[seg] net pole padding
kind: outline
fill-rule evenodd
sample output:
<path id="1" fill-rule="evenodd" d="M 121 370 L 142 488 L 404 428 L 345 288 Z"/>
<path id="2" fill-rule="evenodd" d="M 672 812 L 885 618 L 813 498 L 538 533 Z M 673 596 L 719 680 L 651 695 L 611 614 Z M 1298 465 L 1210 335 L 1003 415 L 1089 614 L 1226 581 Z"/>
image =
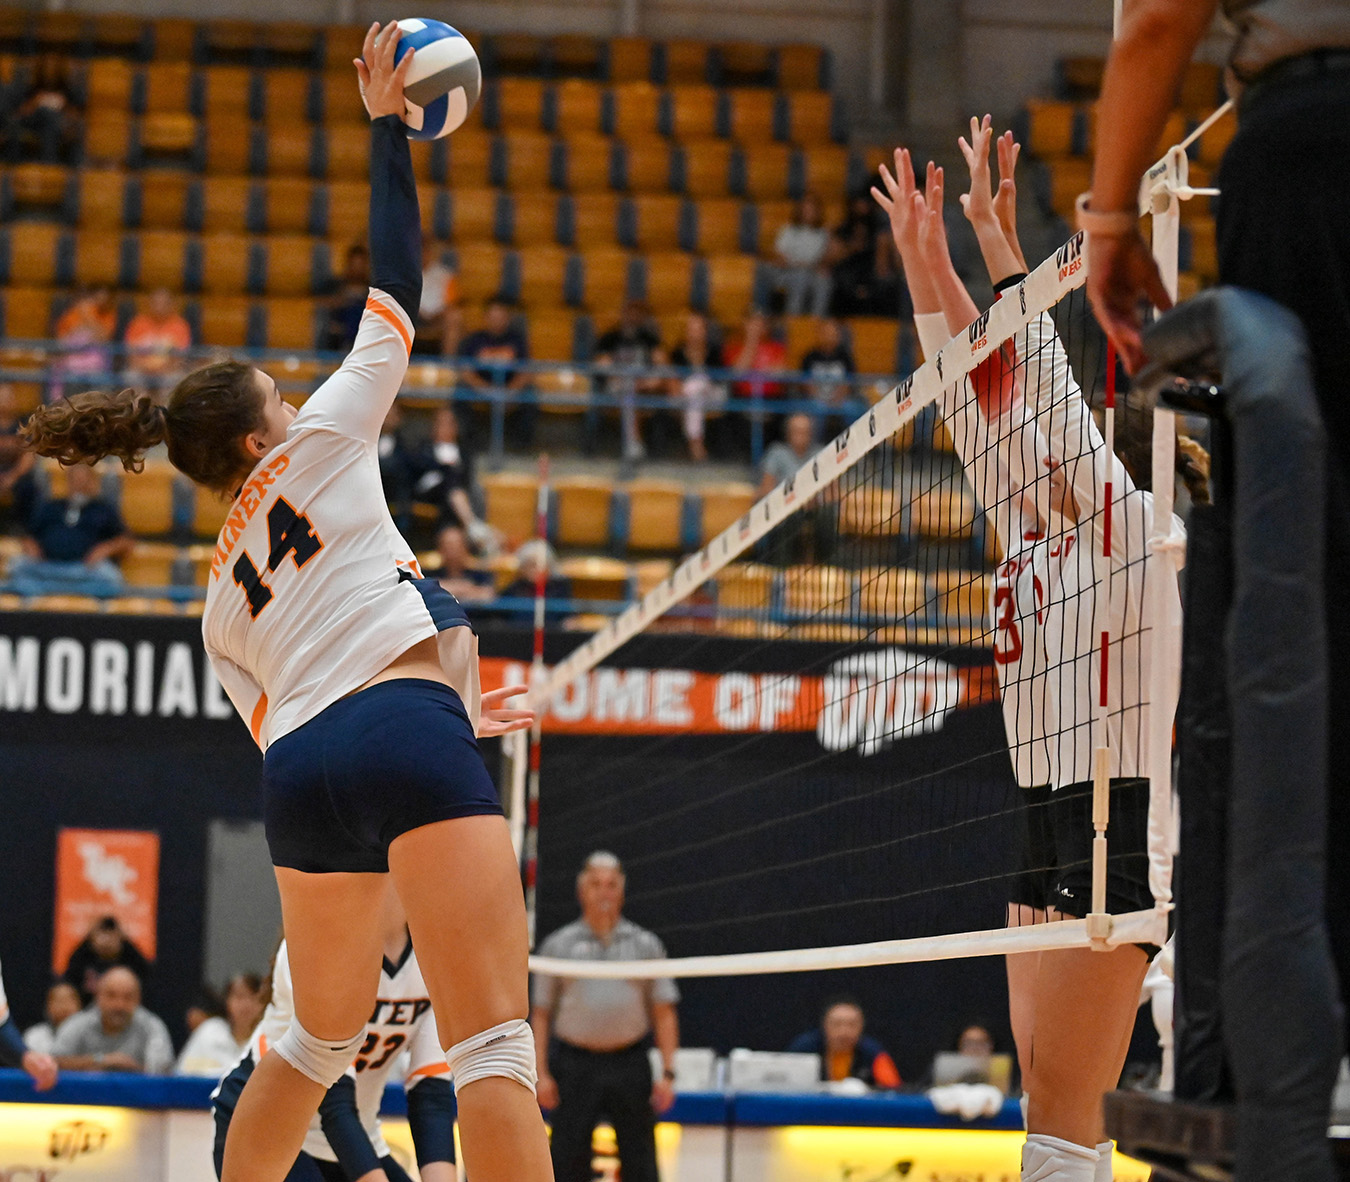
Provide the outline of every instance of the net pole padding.
<path id="1" fill-rule="evenodd" d="M 536 931 L 537 897 L 538 818 L 542 737 L 542 710 L 538 710 L 529 731 L 528 764 L 524 818 L 523 869 L 530 948 L 534 948 Z M 547 557 L 547 519 L 549 499 L 549 460 L 546 452 L 539 457 L 536 515 L 536 537 L 541 547 L 535 578 L 533 633 L 533 649 L 530 682 L 532 688 L 545 678 L 544 649 L 548 568 Z"/>
<path id="2" fill-rule="evenodd" d="M 572 652 L 531 689 L 530 704 L 540 714 L 554 697 L 755 545 L 763 537 L 913 420 L 923 409 L 937 400 L 944 389 L 965 377 L 1035 317 L 1047 311 L 1086 281 L 1084 239 L 1080 230 L 1021 282 L 1018 299 L 1000 299 L 964 332 L 952 338 L 938 353 L 871 407 L 789 477 L 760 499 L 743 517 L 682 562 L 667 578 Z"/>
<path id="3" fill-rule="evenodd" d="M 532 972 L 570 978 L 601 979 L 636 979 L 705 977 L 815 971 L 1085 948 L 1092 946 L 1086 920 L 1065 920 L 1018 927 L 820 948 L 623 961 L 597 961 L 531 956 L 528 965 Z M 1167 939 L 1166 918 L 1153 909 L 1114 915 L 1109 941 L 1111 948 L 1133 943 L 1162 945 Z"/>

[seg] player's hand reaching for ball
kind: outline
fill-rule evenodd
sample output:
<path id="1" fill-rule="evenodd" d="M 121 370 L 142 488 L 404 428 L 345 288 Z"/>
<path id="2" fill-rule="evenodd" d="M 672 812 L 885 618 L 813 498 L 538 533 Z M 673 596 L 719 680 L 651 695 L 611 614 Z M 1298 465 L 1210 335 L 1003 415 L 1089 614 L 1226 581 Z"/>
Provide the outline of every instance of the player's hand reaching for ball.
<path id="1" fill-rule="evenodd" d="M 367 32 L 361 58 L 354 59 L 363 100 L 371 120 L 389 115 L 404 116 L 406 109 L 404 94 L 405 81 L 415 53 L 410 47 L 396 66 L 395 56 L 401 32 L 397 23 L 393 21 L 382 30 L 379 22 L 374 22 Z"/>
<path id="2" fill-rule="evenodd" d="M 507 708 L 506 703 L 512 699 L 528 692 L 528 687 L 524 685 L 513 685 L 485 692 L 481 696 L 478 738 L 492 737 L 524 729 L 532 725 L 536 716 L 532 710 Z"/>

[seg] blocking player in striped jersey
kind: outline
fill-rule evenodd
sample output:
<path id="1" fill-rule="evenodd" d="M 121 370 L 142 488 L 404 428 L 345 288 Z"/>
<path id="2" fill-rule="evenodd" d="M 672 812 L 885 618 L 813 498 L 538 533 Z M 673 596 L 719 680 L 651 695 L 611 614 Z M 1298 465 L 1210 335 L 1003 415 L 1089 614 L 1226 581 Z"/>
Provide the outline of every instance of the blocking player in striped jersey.
<path id="1" fill-rule="evenodd" d="M 20 1068 L 32 1078 L 37 1091 L 47 1091 L 55 1085 L 59 1072 L 55 1059 L 51 1055 L 31 1050 L 26 1044 L 18 1025 L 10 1012 L 3 984 L 3 977 L 0 973 L 0 1066 Z"/>
<path id="2" fill-rule="evenodd" d="M 165 441 L 171 462 L 204 489 L 234 498 L 209 573 L 202 636 L 214 670 L 263 751 L 264 821 L 280 895 L 296 1004 L 289 1028 L 257 1064 L 236 1106 L 223 1161 L 223 1182 L 280 1182 L 293 1165 L 317 1106 L 359 1052 L 380 981 L 379 909 L 389 874 L 406 910 L 457 1095 L 463 1155 L 474 1182 L 545 1182 L 552 1177 L 547 1138 L 535 1093 L 535 1053 L 528 1018 L 528 932 L 518 866 L 497 793 L 475 739 L 529 725 L 531 714 L 503 708 L 523 687 L 480 696 L 476 636 L 459 603 L 433 580 L 425 579 L 390 517 L 379 478 L 379 430 L 406 374 L 421 286 L 421 219 L 403 115 L 411 51 L 395 66 L 398 30 L 373 24 L 355 66 L 371 122 L 369 230 L 372 286 L 352 352 L 297 414 L 280 399 L 274 380 L 246 363 L 226 362 L 195 371 L 177 384 L 163 408 L 136 391 L 86 393 L 36 412 L 26 427 L 27 446 L 69 464 L 112 455 L 134 470 L 149 447 Z"/>
<path id="3" fill-rule="evenodd" d="M 379 1115 L 385 1087 L 400 1066 L 408 1098 L 408 1114 L 421 1182 L 454 1182 L 454 1100 L 447 1064 L 440 1049 L 431 1002 L 419 969 L 401 906 L 392 889 L 386 901 L 382 968 L 376 1004 L 354 1063 L 329 1091 L 309 1127 L 300 1153 L 285 1182 L 409 1182 L 409 1176 L 394 1158 L 382 1134 Z M 286 945 L 283 941 L 273 961 L 270 1001 L 243 1057 L 212 1095 L 217 1132 L 213 1160 L 220 1177 L 228 1128 L 239 1096 L 258 1062 L 288 1028 L 293 1015 L 293 993 Z"/>
<path id="4" fill-rule="evenodd" d="M 1032 320 L 1016 345 L 1024 357 L 1028 402 L 1053 476 L 1068 475 L 1062 491 L 1051 496 L 1053 511 L 1001 567 L 994 594 L 1011 596 L 1012 611 L 995 614 L 996 652 L 1005 662 L 1014 627 L 1036 623 L 1030 639 L 1044 650 L 1027 670 L 1044 703 L 1037 709 L 1033 758 L 1017 759 L 1026 727 L 1007 727 L 1019 781 L 1030 790 L 1027 857 L 1010 905 L 1010 923 L 1085 914 L 1090 900 L 1090 789 L 1094 693 L 1100 664 L 1092 645 L 1098 588 L 1093 560 L 1101 545 L 1103 495 L 1108 479 L 1123 492 L 1115 507 L 1122 521 L 1113 551 L 1109 623 L 1117 643 L 1109 679 L 1113 806 L 1109 911 L 1148 909 L 1146 840 L 1148 707 L 1145 702 L 1149 655 L 1141 637 L 1150 627 L 1180 627 L 1175 568 L 1166 557 L 1147 568 L 1169 582 L 1167 619 L 1148 620 L 1143 588 L 1151 495 L 1136 485 L 1106 447 L 1072 378 L 1048 315 Z M 1111 1178 L 1110 1143 L 1102 1140 L 1101 1094 L 1118 1080 L 1133 1023 L 1147 953 L 1131 946 L 1105 954 L 1082 950 L 1009 957 L 1010 1001 L 1019 1054 L 1030 1097 L 1023 1179 L 1039 1182 L 1086 1182 Z M 990 132 L 988 121 L 972 123 L 971 143 L 961 142 L 972 172 L 972 191 L 962 199 L 998 288 L 1026 273 L 1015 235 L 1014 145 L 1010 136 L 1000 140 L 1001 183 L 997 200 L 991 195 L 987 161 Z M 946 316 L 946 336 L 975 319 L 976 311 L 949 262 L 941 216 L 941 177 L 932 175 L 924 198 L 906 192 L 911 212 L 891 219 L 913 224 L 908 245 Z M 1026 767 L 1048 767 L 1052 792 L 1026 782 Z M 1174 665 L 1165 676 L 1171 697 L 1158 708 L 1174 710 L 1178 670 Z M 1020 462 L 1004 439 L 1000 466 L 1016 470 Z M 884 175 L 893 208 L 904 183 Z M 1022 685 L 1016 706 L 1026 709 L 1028 693 Z M 1090 521 L 1094 537 L 1081 536 L 1080 525 Z M 1007 680 L 1003 663 L 1000 670 L 1008 712 Z M 1146 459 L 1134 466 L 1147 477 Z M 969 472 L 975 455 L 962 455 Z"/>

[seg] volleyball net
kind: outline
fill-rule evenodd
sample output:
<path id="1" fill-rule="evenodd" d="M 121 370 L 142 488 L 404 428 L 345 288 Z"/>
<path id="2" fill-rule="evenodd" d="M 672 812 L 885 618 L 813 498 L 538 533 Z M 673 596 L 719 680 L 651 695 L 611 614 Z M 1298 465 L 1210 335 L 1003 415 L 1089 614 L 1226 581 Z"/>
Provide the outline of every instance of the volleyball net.
<path id="1" fill-rule="evenodd" d="M 626 864 L 628 909 L 667 941 L 671 961 L 531 965 L 572 976 L 690 976 L 792 971 L 1166 940 L 1172 841 L 1169 673 L 1180 638 L 1150 626 L 1149 598 L 1168 593 L 1148 557 L 1172 545 L 1170 447 L 1157 501 L 1150 504 L 1113 460 L 1108 442 L 1119 424 L 1145 434 L 1151 414 L 1115 397 L 1114 364 L 1086 303 L 1082 234 L 1071 239 L 894 390 L 804 460 L 741 519 L 689 557 L 645 597 L 535 677 L 530 697 L 543 720 L 533 779 L 517 758 L 512 807 L 538 931 L 547 932 L 575 916 L 574 876 L 592 850 L 611 850 Z M 1022 861 L 1026 847 L 1051 857 L 1047 804 L 1026 789 L 1054 782 L 1090 785 L 1078 814 L 1088 917 L 1009 925 L 1008 904 L 1051 867 Z M 1133 907 L 1110 914 L 1104 876 L 1127 856 L 1112 841 L 1118 789 L 1133 776 L 1147 779 L 1147 891 Z"/>

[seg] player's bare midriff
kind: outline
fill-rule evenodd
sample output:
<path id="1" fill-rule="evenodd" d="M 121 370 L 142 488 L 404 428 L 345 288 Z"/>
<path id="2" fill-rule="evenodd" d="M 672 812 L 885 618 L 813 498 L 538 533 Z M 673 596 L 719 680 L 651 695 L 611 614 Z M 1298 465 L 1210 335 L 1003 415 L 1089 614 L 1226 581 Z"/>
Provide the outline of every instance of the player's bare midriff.
<path id="1" fill-rule="evenodd" d="M 377 684 L 391 680 L 408 678 L 432 680 L 446 685 L 450 684 L 440 664 L 437 638 L 433 636 L 420 641 L 401 654 L 384 669 L 351 693 L 357 693 Z"/>

